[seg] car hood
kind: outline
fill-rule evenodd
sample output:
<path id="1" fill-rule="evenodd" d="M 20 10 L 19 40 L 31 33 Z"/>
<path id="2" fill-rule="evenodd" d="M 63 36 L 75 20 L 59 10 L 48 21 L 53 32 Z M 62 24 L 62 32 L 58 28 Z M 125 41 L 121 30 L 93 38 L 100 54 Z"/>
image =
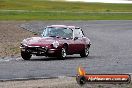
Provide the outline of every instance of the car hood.
<path id="1" fill-rule="evenodd" d="M 49 46 L 55 41 L 59 41 L 57 42 L 62 43 L 64 39 L 60 38 L 55 38 L 57 37 L 53 38 L 55 37 L 33 37 L 25 39 L 24 39 L 22 43 L 27 45 L 30 46 Z"/>

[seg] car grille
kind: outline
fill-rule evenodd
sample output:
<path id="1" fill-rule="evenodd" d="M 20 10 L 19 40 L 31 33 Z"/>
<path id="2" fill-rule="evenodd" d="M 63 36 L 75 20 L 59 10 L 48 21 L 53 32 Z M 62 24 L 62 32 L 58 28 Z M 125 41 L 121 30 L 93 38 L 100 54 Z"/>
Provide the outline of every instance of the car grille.
<path id="1" fill-rule="evenodd" d="M 30 52 L 46 52 L 48 50 L 46 48 L 38 47 L 27 47 L 27 49 L 26 50 Z"/>

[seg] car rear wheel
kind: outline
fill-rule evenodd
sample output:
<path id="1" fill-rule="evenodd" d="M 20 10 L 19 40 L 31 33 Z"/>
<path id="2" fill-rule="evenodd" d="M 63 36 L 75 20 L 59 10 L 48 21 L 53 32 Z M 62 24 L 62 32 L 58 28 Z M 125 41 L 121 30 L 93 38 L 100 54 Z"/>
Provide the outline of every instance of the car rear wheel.
<path id="1" fill-rule="evenodd" d="M 64 60 L 65 59 L 67 55 L 66 50 L 66 48 L 62 48 L 61 51 L 59 58 Z"/>
<path id="2" fill-rule="evenodd" d="M 21 57 L 25 60 L 30 60 L 30 59 L 32 55 L 26 52 L 21 52 Z"/>
<path id="3" fill-rule="evenodd" d="M 80 54 L 81 57 L 87 57 L 89 54 L 89 47 L 87 46 Z"/>

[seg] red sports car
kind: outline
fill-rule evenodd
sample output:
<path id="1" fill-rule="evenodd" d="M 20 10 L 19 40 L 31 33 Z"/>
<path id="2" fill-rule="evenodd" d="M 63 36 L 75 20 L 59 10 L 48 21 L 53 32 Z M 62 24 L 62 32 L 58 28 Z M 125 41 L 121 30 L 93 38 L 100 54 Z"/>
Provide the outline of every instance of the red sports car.
<path id="1" fill-rule="evenodd" d="M 21 55 L 24 60 L 28 60 L 30 59 L 32 55 L 41 56 L 56 57 L 62 59 L 66 59 L 64 58 L 68 55 L 76 54 L 80 54 L 81 57 L 87 57 L 89 54 L 89 50 L 91 43 L 90 44 L 90 39 L 86 37 L 85 36 L 81 28 L 74 26 L 58 25 L 50 25 L 52 26 L 47 26 L 47 27 L 43 29 L 43 32 L 41 37 L 33 37 L 25 39 L 21 42 L 21 46 L 20 47 L 21 51 Z"/>

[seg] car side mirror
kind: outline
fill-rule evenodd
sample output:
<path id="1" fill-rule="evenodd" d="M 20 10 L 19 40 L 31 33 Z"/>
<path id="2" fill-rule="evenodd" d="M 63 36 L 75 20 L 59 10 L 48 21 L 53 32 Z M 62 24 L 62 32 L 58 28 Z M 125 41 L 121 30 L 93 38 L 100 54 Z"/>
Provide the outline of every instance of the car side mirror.
<path id="1" fill-rule="evenodd" d="M 75 37 L 74 40 L 77 40 L 78 38 L 79 37 Z"/>

